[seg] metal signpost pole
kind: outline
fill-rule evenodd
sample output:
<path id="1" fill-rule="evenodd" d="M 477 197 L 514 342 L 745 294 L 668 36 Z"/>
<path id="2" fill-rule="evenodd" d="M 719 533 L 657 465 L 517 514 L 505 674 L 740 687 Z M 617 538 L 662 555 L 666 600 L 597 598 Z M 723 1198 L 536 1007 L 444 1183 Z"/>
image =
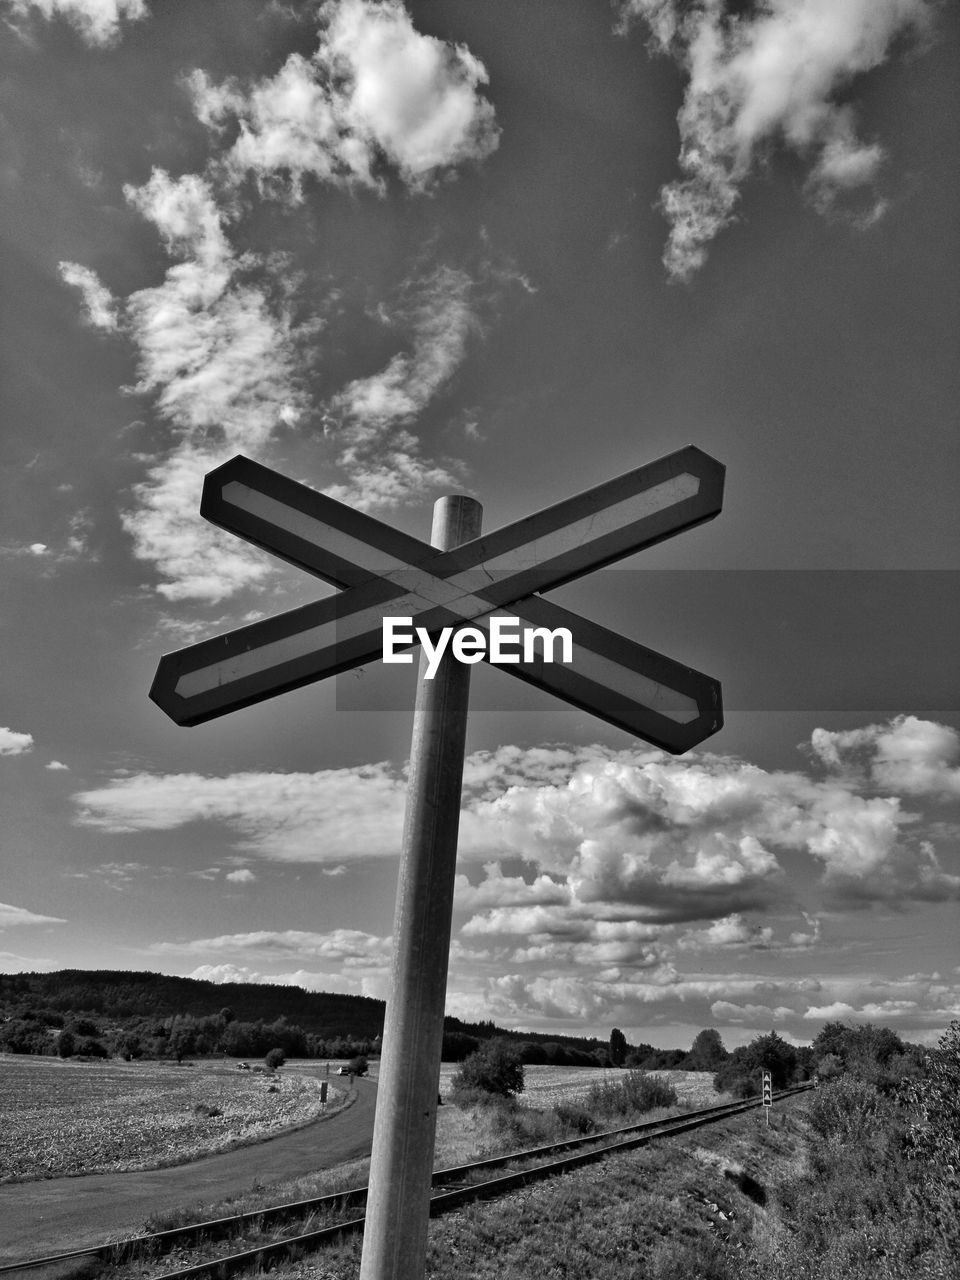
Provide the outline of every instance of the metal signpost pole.
<path id="1" fill-rule="evenodd" d="M 426 659 L 422 655 L 412 738 L 409 780 L 395 916 L 392 986 L 387 1003 L 362 1253 L 361 1280 L 423 1280 L 435 1135 L 469 687 L 470 666 L 447 659 L 431 681 L 423 679 Z M 483 507 L 471 498 L 453 495 L 435 504 L 432 546 L 447 551 L 479 536 Z"/>

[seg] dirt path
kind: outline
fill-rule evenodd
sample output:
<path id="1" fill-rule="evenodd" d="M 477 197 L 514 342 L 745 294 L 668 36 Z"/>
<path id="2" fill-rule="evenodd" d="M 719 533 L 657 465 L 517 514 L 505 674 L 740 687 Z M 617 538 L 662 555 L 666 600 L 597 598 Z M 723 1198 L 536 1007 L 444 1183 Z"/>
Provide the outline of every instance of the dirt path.
<path id="1" fill-rule="evenodd" d="M 0 1186 L 0 1263 L 7 1263 L 100 1243 L 116 1235 L 137 1233 L 151 1212 L 210 1202 L 282 1179 L 293 1178 L 370 1154 L 377 1086 L 369 1080 L 357 1080 L 357 1096 L 351 1106 L 327 1118 L 321 1118 L 292 1133 L 174 1167 L 142 1172 L 95 1174 Z"/>

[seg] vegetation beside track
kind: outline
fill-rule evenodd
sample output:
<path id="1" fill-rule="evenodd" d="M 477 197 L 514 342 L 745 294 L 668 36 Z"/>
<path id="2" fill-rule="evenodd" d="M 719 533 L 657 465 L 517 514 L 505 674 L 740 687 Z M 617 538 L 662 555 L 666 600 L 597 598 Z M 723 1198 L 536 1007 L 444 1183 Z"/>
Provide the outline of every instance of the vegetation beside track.
<path id="1" fill-rule="evenodd" d="M 883 1094 L 875 1085 L 848 1076 L 774 1107 L 769 1128 L 759 1110 L 720 1122 L 709 1129 L 621 1155 L 546 1183 L 521 1189 L 490 1203 L 474 1204 L 430 1223 L 427 1280 L 530 1280 L 619 1280 L 629 1274 L 648 1280 L 834 1280 L 954 1280 L 960 1273 L 956 1191 L 947 1185 L 952 1173 L 911 1144 L 910 1132 L 918 1117 L 907 1100 Z M 278 1280 L 356 1280 L 362 1242 L 354 1238 L 326 1254 L 286 1265 L 274 1272 Z"/>

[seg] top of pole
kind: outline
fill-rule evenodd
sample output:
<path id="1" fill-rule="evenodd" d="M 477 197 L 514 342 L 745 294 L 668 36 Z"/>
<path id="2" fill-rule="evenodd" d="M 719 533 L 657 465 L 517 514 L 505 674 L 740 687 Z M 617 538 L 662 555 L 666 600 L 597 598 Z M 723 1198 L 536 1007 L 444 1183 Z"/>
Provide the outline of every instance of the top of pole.
<path id="1" fill-rule="evenodd" d="M 470 541 L 480 536 L 483 510 L 482 506 L 476 499 L 464 494 L 453 494 L 440 497 L 434 505 L 431 544 L 440 550 L 450 550 L 465 542 Z"/>

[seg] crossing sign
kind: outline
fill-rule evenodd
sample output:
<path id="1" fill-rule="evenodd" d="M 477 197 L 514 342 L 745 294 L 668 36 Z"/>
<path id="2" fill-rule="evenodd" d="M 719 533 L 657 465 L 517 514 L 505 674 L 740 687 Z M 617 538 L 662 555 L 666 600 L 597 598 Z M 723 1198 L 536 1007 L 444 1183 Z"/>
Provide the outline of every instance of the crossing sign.
<path id="1" fill-rule="evenodd" d="M 554 663 L 532 649 L 503 670 L 670 751 L 685 752 L 723 724 L 719 682 L 543 599 L 540 594 L 714 517 L 721 510 L 724 467 L 690 446 L 483 537 L 480 504 L 465 496 L 442 498 L 436 507 L 432 544 L 424 543 L 243 457 L 235 458 L 206 476 L 200 511 L 208 520 L 339 588 L 339 594 L 162 657 L 149 696 L 179 724 L 194 725 L 385 655 L 384 620 L 402 618 L 427 641 L 447 628 L 470 626 L 493 636 L 505 609 L 518 624 L 552 634 L 566 627 L 576 649 L 569 662 Z M 422 1277 L 425 1256 L 469 690 L 469 667 L 452 662 L 418 687 L 397 893 L 390 999 L 387 1003 L 360 1280 L 409 1280 Z"/>
<path id="2" fill-rule="evenodd" d="M 404 616 L 428 633 L 468 623 L 485 631 L 492 617 L 506 610 L 524 626 L 569 629 L 574 639 L 575 661 L 550 664 L 535 656 L 502 670 L 669 751 L 685 752 L 722 726 L 720 685 L 712 678 L 541 598 L 545 592 L 714 517 L 722 507 L 724 467 L 692 445 L 454 549 L 442 551 L 241 456 L 233 459 L 206 476 L 200 511 L 208 520 L 339 588 L 341 593 L 162 657 L 149 695 L 177 724 L 194 725 L 381 657 L 384 617 Z"/>
<path id="3" fill-rule="evenodd" d="M 770 1070 L 763 1070 L 762 1075 L 762 1105 L 769 1108 L 772 1104 L 772 1082 Z"/>

